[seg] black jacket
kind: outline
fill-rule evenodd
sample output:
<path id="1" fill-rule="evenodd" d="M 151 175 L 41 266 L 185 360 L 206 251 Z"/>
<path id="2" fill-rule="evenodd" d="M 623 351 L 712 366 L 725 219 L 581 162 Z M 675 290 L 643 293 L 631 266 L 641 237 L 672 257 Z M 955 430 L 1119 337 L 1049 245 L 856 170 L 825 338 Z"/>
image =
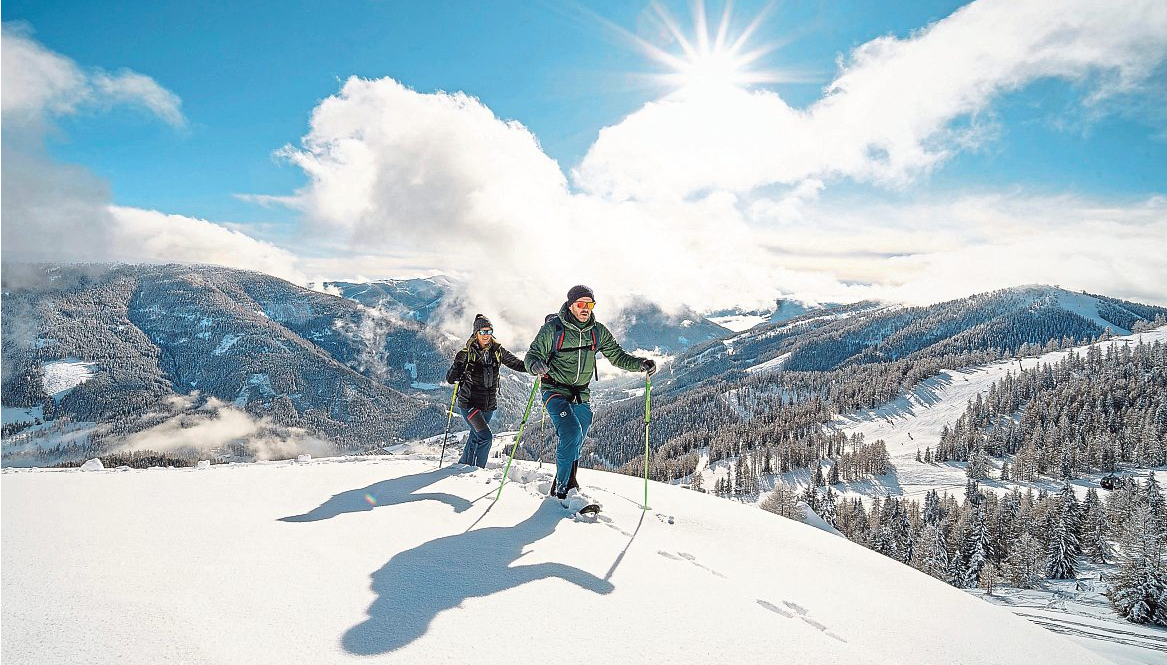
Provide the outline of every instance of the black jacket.
<path id="1" fill-rule="evenodd" d="M 493 340 L 487 349 L 482 349 L 476 340 L 471 340 L 464 349 L 458 352 L 446 378 L 447 383 L 461 382 L 458 391 L 457 406 L 464 408 L 476 408 L 486 411 L 496 410 L 497 406 L 497 396 L 500 366 L 505 365 L 514 371 L 527 373 L 522 361 Z"/>

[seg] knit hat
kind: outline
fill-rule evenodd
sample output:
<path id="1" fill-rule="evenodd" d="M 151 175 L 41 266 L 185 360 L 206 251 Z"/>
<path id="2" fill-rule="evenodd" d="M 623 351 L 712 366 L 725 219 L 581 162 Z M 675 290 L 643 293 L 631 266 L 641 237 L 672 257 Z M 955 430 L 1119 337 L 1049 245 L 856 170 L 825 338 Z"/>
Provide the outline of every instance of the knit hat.
<path id="1" fill-rule="evenodd" d="M 481 313 L 475 315 L 473 326 L 473 332 L 476 333 L 480 330 L 488 328 L 493 328 L 491 321 Z"/>
<path id="2" fill-rule="evenodd" d="M 567 293 L 567 303 L 573 303 L 581 298 L 586 297 L 590 298 L 594 301 L 595 297 L 591 288 L 585 285 L 575 285 Z"/>

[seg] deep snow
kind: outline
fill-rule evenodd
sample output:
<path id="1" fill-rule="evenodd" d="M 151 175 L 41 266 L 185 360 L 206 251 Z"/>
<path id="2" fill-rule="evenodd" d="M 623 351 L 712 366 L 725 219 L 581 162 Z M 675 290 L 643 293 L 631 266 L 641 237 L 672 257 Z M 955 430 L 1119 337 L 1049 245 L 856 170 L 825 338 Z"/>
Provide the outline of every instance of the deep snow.
<path id="1" fill-rule="evenodd" d="M 1073 642 L 837 536 L 743 505 L 673 486 L 651 483 L 648 510 L 642 510 L 644 484 L 639 478 L 583 470 L 584 491 L 605 505 L 597 522 L 572 521 L 557 501 L 544 499 L 552 468 L 518 461 L 497 503 L 500 469 L 437 468 L 434 447 L 411 443 L 409 455 L 221 465 L 198 469 L 63 471 L 6 469 L 2 475 L 3 658 L 6 664 L 63 662 L 336 663 L 718 662 L 895 663 L 1082 665 L 1107 662 Z"/>

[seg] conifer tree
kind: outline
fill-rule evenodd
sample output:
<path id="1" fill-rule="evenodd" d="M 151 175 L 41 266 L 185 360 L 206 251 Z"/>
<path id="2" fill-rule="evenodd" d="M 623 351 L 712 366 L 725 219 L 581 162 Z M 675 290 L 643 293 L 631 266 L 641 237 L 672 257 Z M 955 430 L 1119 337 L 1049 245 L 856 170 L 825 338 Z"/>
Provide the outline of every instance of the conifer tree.
<path id="1" fill-rule="evenodd" d="M 926 493 L 925 497 L 923 519 L 925 524 L 930 525 L 938 524 L 941 518 L 940 498 L 935 489 L 931 489 Z"/>
<path id="2" fill-rule="evenodd" d="M 1031 589 L 1040 584 L 1045 572 L 1042 560 L 1040 543 L 1031 534 L 1023 532 L 1011 549 L 1006 560 L 1005 576 L 1011 586 L 1023 589 Z"/>
<path id="3" fill-rule="evenodd" d="M 1080 524 L 1077 513 L 1077 500 L 1070 485 L 1067 481 L 1058 496 L 1049 515 L 1050 523 L 1047 553 L 1047 575 L 1052 579 L 1072 579 L 1076 577 L 1078 556 L 1081 552 L 1079 529 Z"/>
<path id="4" fill-rule="evenodd" d="M 912 556 L 912 565 L 922 572 L 942 581 L 946 581 L 949 565 L 949 559 L 946 540 L 937 524 L 927 524 L 923 529 L 919 537 L 919 543 Z"/>
<path id="5" fill-rule="evenodd" d="M 798 494 L 788 486 L 780 482 L 776 482 L 774 490 L 767 495 L 759 505 L 763 509 L 781 516 L 799 521 L 805 521 L 805 516 L 803 512 L 798 506 Z"/>
<path id="6" fill-rule="evenodd" d="M 833 527 L 837 525 L 837 496 L 833 490 L 828 486 L 825 491 L 823 499 L 821 503 L 819 514 L 825 521 Z"/>
<path id="7" fill-rule="evenodd" d="M 1095 489 L 1091 487 L 1087 492 L 1083 506 L 1082 549 L 1094 563 L 1107 563 L 1107 559 L 1112 555 L 1113 549 L 1108 538 L 1109 527 L 1106 511 Z"/>
<path id="8" fill-rule="evenodd" d="M 962 549 L 966 556 L 962 586 L 969 588 L 974 588 L 978 586 L 982 570 L 992 556 L 991 545 L 985 523 L 983 510 L 979 505 L 970 516 Z"/>
<path id="9" fill-rule="evenodd" d="M 1162 521 L 1145 502 L 1140 502 L 1128 520 L 1122 537 L 1119 570 L 1111 579 L 1106 595 L 1114 609 L 1127 620 L 1136 623 L 1150 623 L 1167 626 L 1167 572 L 1164 568 L 1165 533 Z"/>

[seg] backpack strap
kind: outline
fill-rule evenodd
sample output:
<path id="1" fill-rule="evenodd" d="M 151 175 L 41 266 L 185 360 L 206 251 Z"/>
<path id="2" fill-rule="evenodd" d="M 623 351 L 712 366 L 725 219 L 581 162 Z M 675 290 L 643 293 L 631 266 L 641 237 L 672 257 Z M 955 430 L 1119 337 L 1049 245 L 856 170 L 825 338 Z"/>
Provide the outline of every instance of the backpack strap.
<path id="1" fill-rule="evenodd" d="M 591 336 L 591 345 L 563 348 L 566 330 L 557 313 L 553 313 L 545 316 L 545 323 L 553 323 L 555 330 L 553 337 L 551 349 L 548 359 L 548 363 L 558 352 L 564 352 L 577 351 L 587 349 L 594 353 L 598 350 L 598 336 L 594 325 L 590 330 Z M 578 390 L 573 390 L 575 401 L 579 402 L 580 399 Z M 594 377 L 598 381 L 598 364 L 594 368 Z"/>

